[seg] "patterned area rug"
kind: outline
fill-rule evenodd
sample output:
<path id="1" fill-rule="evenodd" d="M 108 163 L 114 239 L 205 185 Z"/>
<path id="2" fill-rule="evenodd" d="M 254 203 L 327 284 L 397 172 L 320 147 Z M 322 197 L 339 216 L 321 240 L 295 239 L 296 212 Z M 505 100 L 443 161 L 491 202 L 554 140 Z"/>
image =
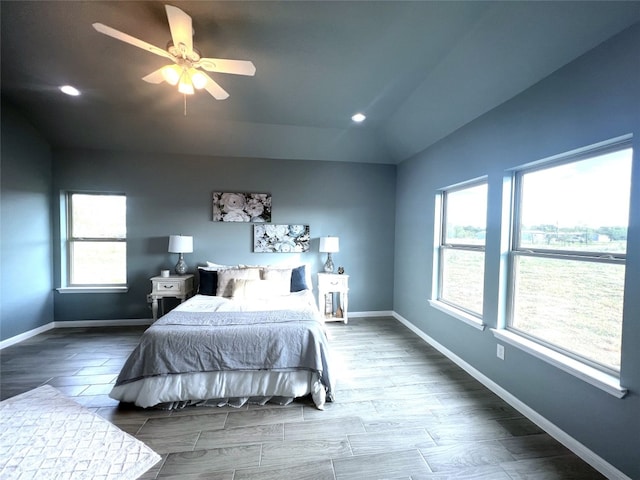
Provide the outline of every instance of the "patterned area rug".
<path id="1" fill-rule="evenodd" d="M 146 445 L 102 418 L 76 403 L 51 386 L 46 385 L 0 402 L 0 479 L 86 479 L 97 480 L 138 478 L 162 458 Z"/>

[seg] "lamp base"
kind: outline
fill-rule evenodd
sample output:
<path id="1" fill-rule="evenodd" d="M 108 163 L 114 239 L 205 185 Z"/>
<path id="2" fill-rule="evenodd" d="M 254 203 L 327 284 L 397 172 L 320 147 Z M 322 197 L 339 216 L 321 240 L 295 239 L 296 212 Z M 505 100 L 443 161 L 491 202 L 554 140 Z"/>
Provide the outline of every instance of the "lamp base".
<path id="1" fill-rule="evenodd" d="M 175 267 L 175 271 L 177 275 L 182 275 L 186 274 L 187 270 L 187 265 L 185 261 L 184 260 L 183 255 L 181 252 L 179 255 L 179 259 Z"/>
<path id="2" fill-rule="evenodd" d="M 327 255 L 328 255 L 327 259 L 324 265 L 324 272 L 327 273 L 333 273 L 334 269 L 334 265 L 332 259 L 330 251 Z"/>

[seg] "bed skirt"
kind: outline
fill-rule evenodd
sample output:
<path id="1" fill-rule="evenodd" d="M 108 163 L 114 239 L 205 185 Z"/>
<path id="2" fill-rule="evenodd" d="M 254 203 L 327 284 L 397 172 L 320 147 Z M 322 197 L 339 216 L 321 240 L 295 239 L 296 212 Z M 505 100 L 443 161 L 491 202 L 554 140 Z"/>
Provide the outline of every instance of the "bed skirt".
<path id="1" fill-rule="evenodd" d="M 322 410 L 327 399 L 325 389 L 320 380 L 318 373 L 304 370 L 284 371 L 259 371 L 236 371 L 204 372 L 164 375 L 149 377 L 117 386 L 112 389 L 109 397 L 122 402 L 131 403 L 144 408 L 153 407 L 167 409 L 182 408 L 189 405 L 229 406 L 240 407 L 248 403 L 264 404 L 270 401 L 284 406 L 296 398 L 305 396 L 310 394 L 317 408 Z"/>

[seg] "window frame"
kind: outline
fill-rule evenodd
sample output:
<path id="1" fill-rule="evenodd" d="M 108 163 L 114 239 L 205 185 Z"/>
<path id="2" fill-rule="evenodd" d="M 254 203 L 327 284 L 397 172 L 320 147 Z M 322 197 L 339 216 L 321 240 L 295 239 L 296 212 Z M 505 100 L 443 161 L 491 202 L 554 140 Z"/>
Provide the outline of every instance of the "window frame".
<path id="1" fill-rule="evenodd" d="M 566 359 L 561 361 L 573 365 L 578 365 L 577 370 L 582 369 L 581 365 L 594 370 L 593 377 L 598 377 L 600 373 L 620 380 L 620 369 L 599 362 L 530 334 L 513 326 L 514 319 L 515 291 L 517 257 L 529 257 L 556 260 L 564 260 L 621 265 L 626 267 L 626 253 L 612 252 L 601 252 L 593 250 L 583 250 L 538 248 L 531 246 L 521 247 L 522 215 L 522 187 L 523 177 L 527 174 L 569 164 L 623 150 L 633 148 L 632 137 L 628 135 L 559 155 L 514 169 L 511 173 L 511 202 L 512 208 L 508 257 L 508 269 L 506 307 L 506 317 L 503 326 L 494 333 L 497 337 L 512 343 L 511 335 L 522 338 L 530 351 L 536 355 L 537 346 L 550 352 L 549 357 Z M 507 332 L 506 336 L 500 330 Z M 517 339 L 514 343 L 520 343 Z M 557 360 L 552 361 L 555 365 Z"/>
<path id="2" fill-rule="evenodd" d="M 432 293 L 432 297 L 429 301 L 430 305 L 480 330 L 484 330 L 483 312 L 477 312 L 442 297 L 444 282 L 444 257 L 447 251 L 460 251 L 481 253 L 483 266 L 482 289 L 482 310 L 484 310 L 484 264 L 486 260 L 486 239 L 483 245 L 461 242 L 447 242 L 447 196 L 453 193 L 483 185 L 487 188 L 487 207 L 484 214 L 485 234 L 487 230 L 488 198 L 488 191 L 489 185 L 487 176 L 482 176 L 438 190 L 435 203 L 436 217 L 434 236 L 434 273 Z"/>
<path id="3" fill-rule="evenodd" d="M 72 283 L 73 271 L 74 266 L 73 259 L 73 247 L 74 243 L 82 242 L 119 243 L 124 242 L 126 247 L 128 239 L 126 230 L 124 237 L 75 237 L 73 234 L 73 203 L 72 199 L 73 195 L 89 195 L 103 197 L 122 197 L 126 200 L 126 194 L 121 192 L 84 191 L 78 190 L 70 190 L 63 193 L 64 209 L 63 225 L 64 239 L 64 256 L 66 259 L 66 270 L 63 275 L 65 287 L 57 289 L 60 293 L 101 293 L 124 292 L 128 291 L 128 280 L 127 257 L 125 252 L 125 281 L 122 283 Z"/>

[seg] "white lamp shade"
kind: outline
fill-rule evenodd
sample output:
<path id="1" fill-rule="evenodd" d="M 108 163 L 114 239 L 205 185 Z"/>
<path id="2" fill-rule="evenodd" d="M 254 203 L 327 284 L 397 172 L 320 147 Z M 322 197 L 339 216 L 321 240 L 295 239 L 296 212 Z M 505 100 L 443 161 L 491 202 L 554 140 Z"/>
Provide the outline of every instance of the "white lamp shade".
<path id="1" fill-rule="evenodd" d="M 339 252 L 339 237 L 334 237 L 329 236 L 329 237 L 320 237 L 319 251 L 323 253 L 332 253 Z"/>
<path id="2" fill-rule="evenodd" d="M 205 75 L 201 72 L 193 68 L 192 67 L 189 71 L 193 85 L 196 89 L 203 89 L 207 83 L 207 79 Z"/>
<path id="3" fill-rule="evenodd" d="M 193 95 L 194 93 L 194 89 L 190 79 L 185 74 L 181 79 L 178 85 L 178 91 L 183 94 L 189 95 Z"/>
<path id="4" fill-rule="evenodd" d="M 173 253 L 193 253 L 193 236 L 175 235 L 170 235 L 169 239 L 168 252 Z"/>
<path id="5" fill-rule="evenodd" d="M 161 71 L 162 75 L 166 82 L 173 86 L 177 85 L 180 79 L 182 71 L 180 67 L 174 64 L 175 65 L 168 65 L 162 68 Z"/>

